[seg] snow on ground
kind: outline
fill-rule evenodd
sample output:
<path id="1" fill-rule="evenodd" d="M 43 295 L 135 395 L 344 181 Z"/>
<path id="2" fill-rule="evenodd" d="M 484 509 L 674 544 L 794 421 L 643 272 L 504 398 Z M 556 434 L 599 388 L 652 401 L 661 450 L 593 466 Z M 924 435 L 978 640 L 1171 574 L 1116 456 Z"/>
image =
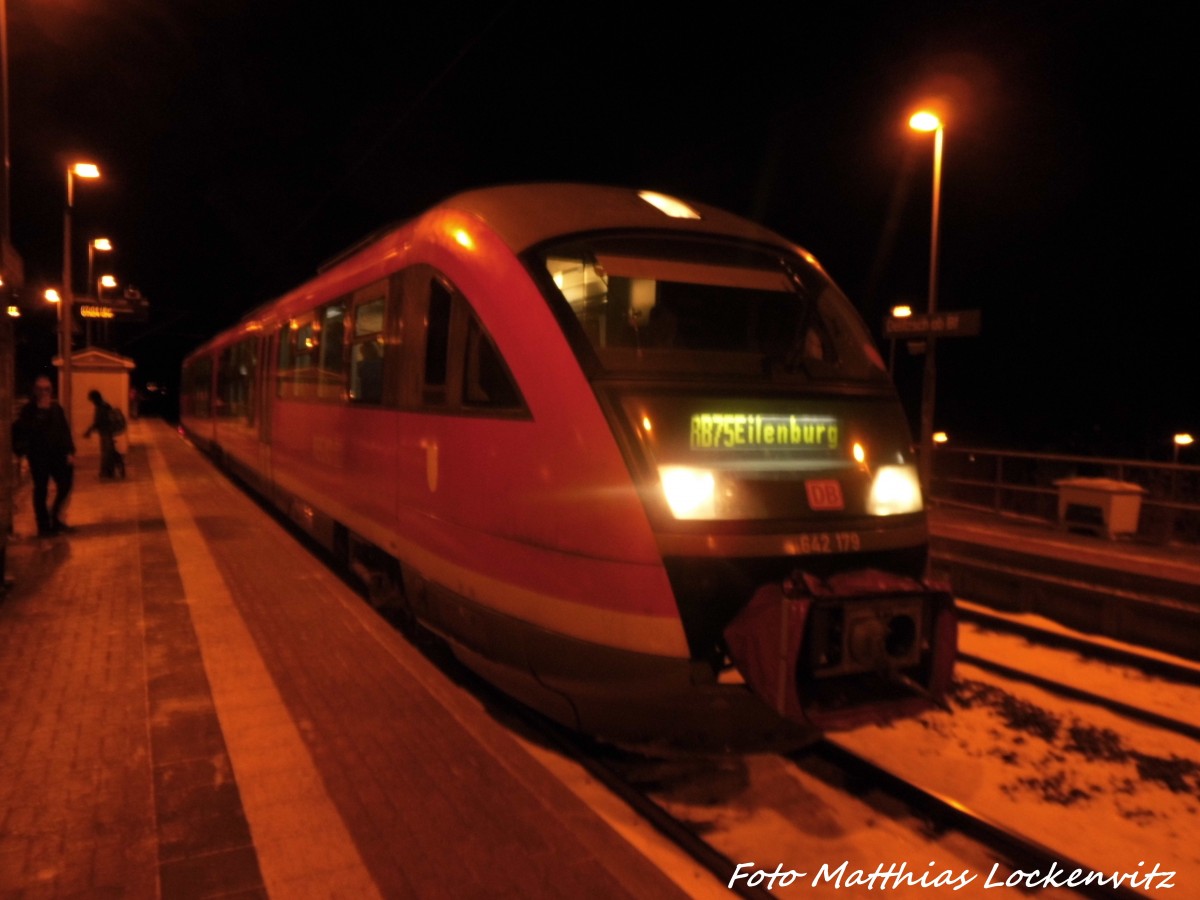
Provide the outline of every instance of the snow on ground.
<path id="1" fill-rule="evenodd" d="M 1099 871 L 1148 872 L 1156 865 L 1176 872 L 1174 896 L 1200 896 L 1200 743 L 1127 720 L 1096 707 L 1074 701 L 958 663 L 951 713 L 933 712 L 886 727 L 866 727 L 838 737 L 841 742 L 904 776 L 955 798 L 974 809 Z M 1016 647 L 1012 638 L 963 629 L 963 649 L 1104 694 L 1108 690 L 1125 702 L 1144 705 L 1194 722 L 1200 692 L 1106 664 L 1080 660 L 1069 654 L 1026 645 Z"/>
<path id="2" fill-rule="evenodd" d="M 1200 687 L 1168 681 L 1135 668 L 1082 657 L 1075 651 L 1042 647 L 1020 636 L 996 632 L 970 622 L 959 622 L 959 645 L 962 650 L 1018 669 L 1051 678 L 1078 689 L 1113 698 L 1189 724 L 1200 725 Z M 1188 661 L 1156 653 L 1154 657 L 1193 667 Z M 1149 651 L 1138 650 L 1148 657 Z"/>

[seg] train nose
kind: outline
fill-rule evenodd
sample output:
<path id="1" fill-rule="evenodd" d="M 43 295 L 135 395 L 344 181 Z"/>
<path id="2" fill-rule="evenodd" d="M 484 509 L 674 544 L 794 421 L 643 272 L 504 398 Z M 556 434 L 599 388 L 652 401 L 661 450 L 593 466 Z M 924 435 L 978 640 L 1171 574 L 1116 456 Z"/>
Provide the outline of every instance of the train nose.
<path id="1" fill-rule="evenodd" d="M 865 670 L 882 670 L 910 661 L 917 642 L 918 626 L 913 616 L 906 612 L 881 615 L 870 615 L 851 621 L 847 641 L 848 654 L 855 664 Z"/>

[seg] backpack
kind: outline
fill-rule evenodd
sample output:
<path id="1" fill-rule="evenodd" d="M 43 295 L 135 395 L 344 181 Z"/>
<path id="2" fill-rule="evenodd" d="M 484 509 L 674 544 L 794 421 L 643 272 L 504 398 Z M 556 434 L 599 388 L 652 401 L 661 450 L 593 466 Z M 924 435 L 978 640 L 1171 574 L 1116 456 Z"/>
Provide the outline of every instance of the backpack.
<path id="1" fill-rule="evenodd" d="M 108 423 L 112 435 L 115 436 L 122 434 L 126 431 L 126 420 L 124 414 L 119 408 L 110 405 L 107 412 Z"/>

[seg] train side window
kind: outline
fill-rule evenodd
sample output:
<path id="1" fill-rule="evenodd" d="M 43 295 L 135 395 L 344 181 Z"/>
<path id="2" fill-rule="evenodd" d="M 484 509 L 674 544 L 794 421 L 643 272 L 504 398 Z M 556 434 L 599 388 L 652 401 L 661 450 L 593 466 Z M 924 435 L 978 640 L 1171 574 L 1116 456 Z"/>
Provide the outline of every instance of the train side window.
<path id="1" fill-rule="evenodd" d="M 295 319 L 290 321 L 280 333 L 277 372 L 277 395 L 282 398 L 310 398 L 316 396 L 318 359 L 320 331 L 315 325 L 315 318 L 310 318 L 306 321 Z"/>
<path id="2" fill-rule="evenodd" d="M 384 396 L 384 354 L 385 344 L 384 335 L 386 304 L 386 296 L 375 296 L 365 302 L 360 303 L 355 307 L 350 359 L 351 370 L 349 395 L 351 400 L 359 403 L 382 404 Z M 375 294 L 382 290 L 382 286 L 375 286 Z"/>
<path id="3" fill-rule="evenodd" d="M 276 370 L 276 393 L 279 398 L 291 398 L 294 393 L 294 340 L 295 332 L 289 324 L 280 331 L 278 338 L 278 354 Z"/>
<path id="4" fill-rule="evenodd" d="M 442 405 L 446 403 L 446 386 L 448 366 L 450 329 L 453 295 L 445 284 L 435 278 L 430 281 L 427 313 L 425 321 L 426 337 L 423 400 L 425 404 Z"/>
<path id="5" fill-rule="evenodd" d="M 463 393 L 462 402 L 465 407 L 499 409 L 521 409 L 524 403 L 513 379 L 490 337 L 484 331 L 476 316 L 472 312 L 468 319 L 464 364 Z"/>
<path id="6" fill-rule="evenodd" d="M 185 380 L 185 392 L 184 411 L 198 418 L 207 418 L 211 416 L 212 369 L 212 357 L 203 357 L 194 360 L 188 365 Z"/>
<path id="7" fill-rule="evenodd" d="M 317 375 L 317 396 L 324 399 L 340 399 L 344 390 L 345 376 L 345 317 L 347 304 L 344 299 L 323 308 L 318 320 L 321 326 L 320 345 L 320 359 Z"/>
<path id="8" fill-rule="evenodd" d="M 218 417 L 244 420 L 246 424 L 254 424 L 254 386 L 257 370 L 257 337 L 246 338 L 222 351 L 218 365 L 218 382 L 216 400 L 216 413 Z"/>
<path id="9" fill-rule="evenodd" d="M 317 367 L 321 333 L 317 330 L 315 318 L 299 324 L 293 335 L 294 345 L 293 368 L 294 375 L 293 388 L 293 396 L 297 398 L 311 398 L 316 396 L 317 380 Z"/>

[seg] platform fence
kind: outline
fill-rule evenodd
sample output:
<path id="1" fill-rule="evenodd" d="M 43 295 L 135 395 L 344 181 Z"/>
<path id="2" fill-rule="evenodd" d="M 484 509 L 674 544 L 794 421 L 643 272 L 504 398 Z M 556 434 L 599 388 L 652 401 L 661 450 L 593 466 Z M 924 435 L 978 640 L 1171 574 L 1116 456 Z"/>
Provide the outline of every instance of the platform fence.
<path id="1" fill-rule="evenodd" d="M 1144 490 L 1135 538 L 1155 543 L 1184 543 L 1200 545 L 1200 466 L 1184 464 L 949 446 L 943 445 L 935 448 L 931 496 L 936 504 L 983 510 L 1059 523 L 1058 480 L 1077 478 L 1101 478 L 1138 485 Z"/>

